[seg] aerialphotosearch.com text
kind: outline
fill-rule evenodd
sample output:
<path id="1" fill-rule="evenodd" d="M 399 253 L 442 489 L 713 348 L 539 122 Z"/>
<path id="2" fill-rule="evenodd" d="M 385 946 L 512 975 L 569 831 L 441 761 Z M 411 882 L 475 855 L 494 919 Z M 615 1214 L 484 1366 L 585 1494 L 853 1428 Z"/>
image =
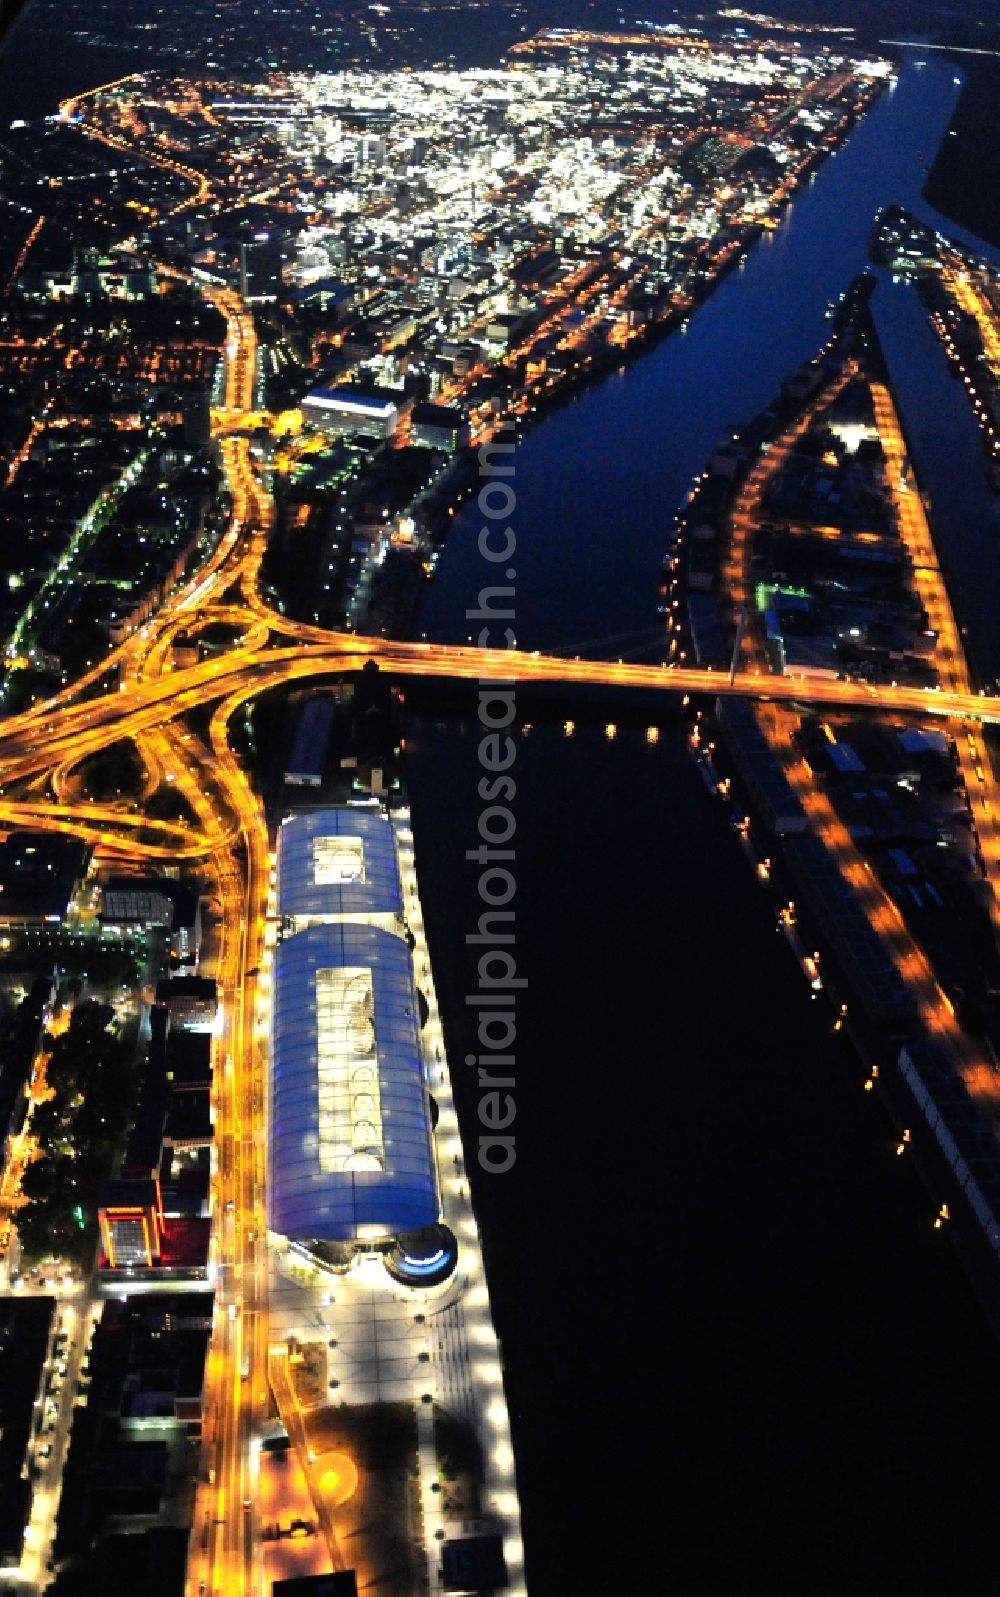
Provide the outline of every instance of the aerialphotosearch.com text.
<path id="1" fill-rule="evenodd" d="M 477 950 L 477 988 L 465 998 L 474 1015 L 477 1052 L 466 1054 L 465 1063 L 476 1072 L 480 1129 L 477 1154 L 480 1168 L 495 1175 L 509 1171 L 515 1164 L 517 996 L 527 985 L 516 966 L 516 821 L 514 812 L 516 743 L 511 733 L 517 715 L 513 680 L 479 683 L 478 801 L 476 846 L 466 850 L 466 860 L 477 867 L 480 910 L 476 929 L 467 933 L 466 944 Z M 499 434 L 479 449 L 480 488 L 476 505 L 483 521 L 478 536 L 478 552 L 489 568 L 490 580 L 481 586 L 475 606 L 465 612 L 479 648 L 512 648 L 515 644 L 515 534 L 511 523 L 517 500 L 512 486 L 514 435 Z"/>

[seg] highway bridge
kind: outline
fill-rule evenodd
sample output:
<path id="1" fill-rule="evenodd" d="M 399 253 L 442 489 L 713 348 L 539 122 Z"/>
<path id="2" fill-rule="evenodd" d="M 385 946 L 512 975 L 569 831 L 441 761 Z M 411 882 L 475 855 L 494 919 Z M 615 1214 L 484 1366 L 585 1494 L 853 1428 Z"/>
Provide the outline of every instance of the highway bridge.
<path id="1" fill-rule="evenodd" d="M 360 669 L 371 661 L 390 674 L 474 681 L 483 684 L 546 684 L 665 692 L 681 695 L 706 694 L 815 705 L 824 708 L 1000 723 L 1000 695 L 838 679 L 769 674 L 761 670 L 726 671 L 695 667 L 565 658 L 540 652 L 459 646 L 330 633 L 275 617 L 269 626 L 274 640 L 260 643 L 261 617 L 247 610 L 244 621 L 253 641 L 184 669 L 166 671 L 147 679 L 121 680 L 116 690 L 40 707 L 0 723 L 0 783 L 4 786 L 51 766 L 57 756 L 81 759 L 119 737 L 134 737 L 223 698 L 248 699 L 282 683 Z"/>

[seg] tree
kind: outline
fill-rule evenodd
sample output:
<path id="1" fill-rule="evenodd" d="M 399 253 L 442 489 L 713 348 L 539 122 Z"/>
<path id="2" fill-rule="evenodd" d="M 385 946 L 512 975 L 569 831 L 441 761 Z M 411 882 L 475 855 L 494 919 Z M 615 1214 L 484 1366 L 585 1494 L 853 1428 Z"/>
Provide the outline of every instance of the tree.
<path id="1" fill-rule="evenodd" d="M 21 1191 L 29 1201 L 43 1203 L 52 1198 L 56 1190 L 57 1182 L 57 1168 L 55 1163 L 49 1156 L 44 1156 L 31 1162 L 24 1171 L 21 1182 Z"/>

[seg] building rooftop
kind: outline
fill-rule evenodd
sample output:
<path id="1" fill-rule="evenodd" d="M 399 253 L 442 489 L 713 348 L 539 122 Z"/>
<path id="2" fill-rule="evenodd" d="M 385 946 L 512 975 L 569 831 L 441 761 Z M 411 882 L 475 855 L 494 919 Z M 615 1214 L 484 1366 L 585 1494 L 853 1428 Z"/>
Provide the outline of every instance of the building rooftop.
<path id="1" fill-rule="evenodd" d="M 403 940 L 378 928 L 344 923 L 311 926 L 277 945 L 274 974 L 268 1224 L 276 1232 L 298 1239 L 351 1240 L 410 1231 L 435 1221 L 438 1211 L 427 1096 L 421 1066 L 415 996 L 409 952 Z"/>
<path id="2" fill-rule="evenodd" d="M 192 1001 L 210 1004 L 216 1002 L 217 992 L 216 983 L 212 979 L 195 976 L 181 976 L 159 979 L 156 988 L 156 1003 L 168 1005 L 175 1001 Z"/>
<path id="3" fill-rule="evenodd" d="M 347 915 L 401 915 L 402 903 L 392 828 L 387 818 L 374 808 L 341 807 L 300 813 L 284 821 L 278 832 L 278 913 L 282 918 L 317 919 Z"/>
<path id="4" fill-rule="evenodd" d="M 89 853 L 87 845 L 76 839 L 53 834 L 22 831 L 10 833 L 0 844 L 0 920 L 15 919 L 62 920 L 77 884 L 85 871 Z"/>
<path id="5" fill-rule="evenodd" d="M 166 1053 L 167 1075 L 174 1092 L 192 1088 L 210 1086 L 212 1079 L 212 1052 L 213 1040 L 210 1033 L 186 1031 L 173 1029 L 169 1032 Z"/>
<path id="6" fill-rule="evenodd" d="M 207 1142 L 213 1138 L 210 1091 L 207 1086 L 193 1087 L 172 1094 L 167 1114 L 164 1132 L 165 1140 L 175 1146 Z"/>
<path id="7" fill-rule="evenodd" d="M 445 405 L 424 401 L 414 406 L 412 420 L 414 425 L 425 425 L 443 428 L 460 429 L 466 420 L 463 408 L 458 405 Z"/>
<path id="8" fill-rule="evenodd" d="M 387 415 L 397 408 L 401 395 L 391 392 L 371 392 L 346 386 L 336 387 L 317 387 L 310 391 L 304 402 L 308 405 L 349 412 L 368 413 Z"/>
<path id="9" fill-rule="evenodd" d="M 30 1485 L 21 1473 L 32 1428 L 34 1399 L 37 1393 L 54 1310 L 53 1298 L 7 1299 L 0 1305 L 0 1558 L 5 1562 L 20 1562 L 24 1528 L 31 1501 Z"/>

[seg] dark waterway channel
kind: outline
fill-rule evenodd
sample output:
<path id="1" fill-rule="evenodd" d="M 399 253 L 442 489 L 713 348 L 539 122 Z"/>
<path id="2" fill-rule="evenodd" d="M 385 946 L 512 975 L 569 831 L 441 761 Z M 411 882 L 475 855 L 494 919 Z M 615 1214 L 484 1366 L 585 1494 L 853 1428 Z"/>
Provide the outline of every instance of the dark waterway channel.
<path id="1" fill-rule="evenodd" d="M 529 704 L 517 745 L 517 960 L 529 983 L 517 1006 L 517 1162 L 511 1173 L 475 1182 L 512 1395 L 531 1589 L 542 1597 L 638 1589 L 639 1572 L 658 1567 L 657 1589 L 680 1593 L 987 1593 L 1000 1569 L 993 1509 L 1000 1478 L 996 1345 L 878 1104 L 861 1090 L 864 1068 L 805 986 L 726 822 L 684 751 L 681 727 L 663 715 L 656 744 L 635 724 L 606 736 L 607 706 L 571 733 Z M 875 210 L 891 200 L 914 206 L 958 92 L 948 65 L 913 63 L 740 270 L 727 279 L 681 335 L 544 420 L 516 451 L 516 633 L 521 646 L 644 656 L 654 646 L 657 569 L 672 512 L 720 439 L 767 404 L 788 372 L 827 338 L 826 309 L 863 265 Z M 986 486 L 980 443 L 912 293 L 883 282 L 876 310 L 940 530 L 946 563 L 981 674 L 998 673 L 996 505 Z M 476 869 L 463 856 L 477 841 L 477 729 L 422 702 L 409 721 L 409 776 L 425 904 L 456 1070 L 474 1041 L 464 997 L 475 990 Z M 428 637 L 462 641 L 473 629 L 465 615 L 490 573 L 475 548 L 479 521 L 471 507 L 457 521 L 417 622 Z M 476 1097 L 467 1075 L 457 1082 L 471 1129 Z"/>

